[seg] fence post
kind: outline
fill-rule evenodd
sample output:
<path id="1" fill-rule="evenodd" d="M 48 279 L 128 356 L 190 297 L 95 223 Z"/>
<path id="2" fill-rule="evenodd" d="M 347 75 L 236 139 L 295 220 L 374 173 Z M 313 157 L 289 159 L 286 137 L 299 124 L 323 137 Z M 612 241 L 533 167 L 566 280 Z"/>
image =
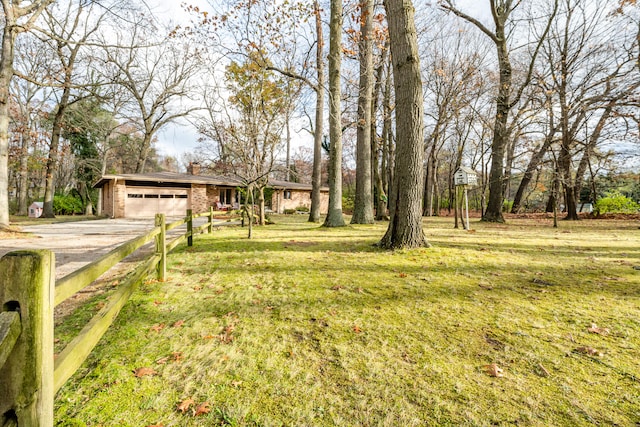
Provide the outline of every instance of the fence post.
<path id="1" fill-rule="evenodd" d="M 213 208 L 211 205 L 210 208 L 208 219 L 209 217 L 208 233 L 211 234 L 213 230 Z"/>
<path id="2" fill-rule="evenodd" d="M 187 213 L 187 244 L 189 247 L 193 246 L 193 221 L 192 210 L 188 208 Z"/>
<path id="3" fill-rule="evenodd" d="M 19 251 L 9 253 L 0 259 L 0 301 L 3 311 L 15 311 L 19 313 L 21 322 L 21 333 L 4 366 L 0 367 L 0 425 L 16 425 L 22 427 L 53 427 L 53 404 L 54 396 L 53 373 L 54 368 L 53 349 L 54 322 L 53 317 L 55 278 L 55 257 L 52 252 L 45 250 Z"/>
<path id="4" fill-rule="evenodd" d="M 161 231 L 155 238 L 155 247 L 156 253 L 160 255 L 161 258 L 157 266 L 157 279 L 163 283 L 166 279 L 166 260 L 167 256 L 166 239 L 166 229 L 165 214 L 156 214 L 155 221 L 155 226 L 158 227 L 159 226 Z"/>

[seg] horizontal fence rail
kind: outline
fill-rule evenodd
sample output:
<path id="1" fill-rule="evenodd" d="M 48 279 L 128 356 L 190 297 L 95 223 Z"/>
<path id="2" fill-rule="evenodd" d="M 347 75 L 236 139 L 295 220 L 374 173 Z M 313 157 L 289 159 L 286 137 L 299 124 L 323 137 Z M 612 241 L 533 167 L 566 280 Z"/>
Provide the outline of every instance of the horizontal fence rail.
<path id="1" fill-rule="evenodd" d="M 192 246 L 194 234 L 213 231 L 213 208 L 207 212 L 194 215 L 189 209 L 186 217 L 166 225 L 164 214 L 156 214 L 155 227 L 146 234 L 134 238 L 117 247 L 95 261 L 55 282 L 55 258 L 52 252 L 44 250 L 11 252 L 0 259 L 0 301 L 3 305 L 0 314 L 0 426 L 53 427 L 53 396 L 81 366 L 114 321 L 121 310 L 140 284 L 153 273 L 159 281 L 165 281 L 167 253 L 186 240 L 188 246 Z M 155 239 L 155 250 L 127 274 L 123 282 L 109 298 L 106 304 L 65 347 L 54 361 L 53 352 L 53 308 L 89 285 L 122 260 Z M 167 232 L 186 224 L 186 231 L 167 243 Z M 208 222 L 193 229 L 193 219 L 207 216 Z"/>
<path id="2" fill-rule="evenodd" d="M 73 272 L 57 281 L 56 287 L 55 302 L 56 306 L 84 288 L 94 281 L 120 261 L 135 251 L 149 242 L 160 233 L 160 228 L 154 228 L 152 231 L 142 236 L 132 239 L 124 244 L 114 249 L 99 259 Z"/>

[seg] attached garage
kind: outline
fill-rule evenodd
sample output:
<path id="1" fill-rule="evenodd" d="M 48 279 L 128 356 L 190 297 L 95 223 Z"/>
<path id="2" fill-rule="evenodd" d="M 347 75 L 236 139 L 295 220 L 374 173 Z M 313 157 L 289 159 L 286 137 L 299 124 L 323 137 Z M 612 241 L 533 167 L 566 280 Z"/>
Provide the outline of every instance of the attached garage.
<path id="1" fill-rule="evenodd" d="M 158 213 L 163 213 L 168 216 L 184 216 L 189 207 L 188 200 L 188 189 L 168 188 L 138 187 L 132 186 L 127 188 L 127 192 L 125 200 L 124 213 L 125 217 L 132 218 L 142 218 L 151 217 Z"/>

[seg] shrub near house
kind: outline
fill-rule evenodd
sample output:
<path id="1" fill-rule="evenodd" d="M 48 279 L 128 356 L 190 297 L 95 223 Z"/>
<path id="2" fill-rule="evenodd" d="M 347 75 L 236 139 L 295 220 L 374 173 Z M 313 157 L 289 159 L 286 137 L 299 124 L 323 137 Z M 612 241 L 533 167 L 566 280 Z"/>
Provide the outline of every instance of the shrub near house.
<path id="1" fill-rule="evenodd" d="M 630 214 L 638 213 L 640 210 L 640 205 L 631 199 L 616 191 L 609 193 L 605 197 L 598 200 L 595 205 L 595 211 L 597 215 L 601 215 L 609 213 Z"/>

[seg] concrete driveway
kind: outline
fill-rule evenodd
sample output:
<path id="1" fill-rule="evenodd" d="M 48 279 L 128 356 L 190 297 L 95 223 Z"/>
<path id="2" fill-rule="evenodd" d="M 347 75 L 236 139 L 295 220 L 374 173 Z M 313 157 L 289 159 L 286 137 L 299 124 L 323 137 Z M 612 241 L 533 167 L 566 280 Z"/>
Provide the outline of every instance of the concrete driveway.
<path id="1" fill-rule="evenodd" d="M 0 240 L 0 256 L 14 250 L 31 249 L 48 249 L 54 251 L 56 258 L 56 277 L 60 278 L 72 272 L 93 261 L 126 241 L 145 233 L 154 227 L 154 218 L 147 219 L 109 219 L 26 226 L 22 227 L 22 231 L 34 234 L 33 238 L 10 239 Z M 171 232 L 183 233 L 187 230 L 184 224 Z M 197 218 L 194 222 L 194 226 L 206 222 L 207 218 Z M 152 247 L 153 241 L 144 247 L 148 250 Z M 169 218 L 166 222 L 172 222 Z"/>

